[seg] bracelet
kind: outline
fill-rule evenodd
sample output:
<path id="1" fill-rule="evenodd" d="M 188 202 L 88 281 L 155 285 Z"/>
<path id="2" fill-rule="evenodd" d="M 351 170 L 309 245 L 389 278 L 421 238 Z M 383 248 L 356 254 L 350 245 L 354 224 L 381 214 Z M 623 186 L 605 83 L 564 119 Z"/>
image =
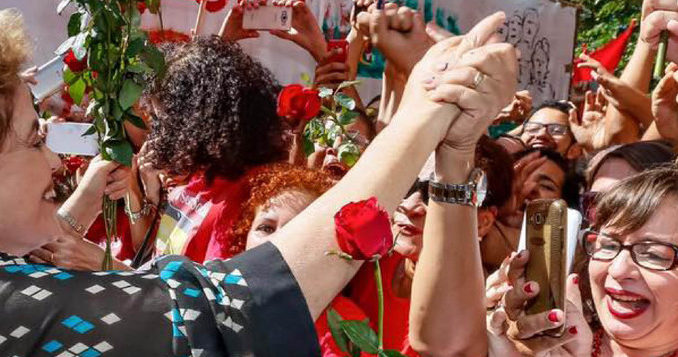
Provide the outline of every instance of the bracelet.
<path id="1" fill-rule="evenodd" d="M 85 232 L 85 226 L 79 223 L 78 222 L 71 214 L 66 211 L 62 209 L 59 209 L 56 214 L 61 220 L 68 224 L 71 229 L 77 233 L 82 236 L 84 236 Z"/>
<path id="2" fill-rule="evenodd" d="M 130 219 L 132 224 L 136 223 L 141 219 L 150 215 L 153 210 L 157 209 L 157 207 L 146 199 L 144 199 L 142 208 L 138 212 L 133 212 L 126 204 L 125 209 L 126 214 Z"/>

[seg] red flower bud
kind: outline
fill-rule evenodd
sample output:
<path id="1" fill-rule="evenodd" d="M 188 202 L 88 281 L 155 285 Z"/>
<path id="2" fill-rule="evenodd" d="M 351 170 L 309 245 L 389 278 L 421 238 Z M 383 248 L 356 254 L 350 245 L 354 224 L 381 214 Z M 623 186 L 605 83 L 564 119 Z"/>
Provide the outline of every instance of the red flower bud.
<path id="1" fill-rule="evenodd" d="M 77 73 L 82 71 L 87 68 L 87 55 L 81 60 L 77 60 L 75 55 L 73 51 L 70 49 L 64 58 L 63 61 L 73 73 Z"/>
<path id="2" fill-rule="evenodd" d="M 73 174 L 84 164 L 84 160 L 80 157 L 76 156 L 73 156 L 66 158 L 62 161 L 64 165 L 70 173 Z"/>
<path id="3" fill-rule="evenodd" d="M 387 212 L 382 208 L 378 206 L 377 199 L 373 197 L 368 200 L 345 205 L 335 216 L 335 230 L 338 244 L 341 250 L 356 260 L 370 260 L 376 257 L 382 257 L 389 253 L 393 245 L 393 238 L 389 216 Z"/>
<path id="4" fill-rule="evenodd" d="M 277 112 L 279 116 L 287 119 L 292 122 L 300 121 L 307 121 L 315 117 L 319 114 L 321 106 L 321 101 L 318 91 L 313 89 L 305 88 L 297 84 L 293 84 L 283 88 L 278 97 L 278 107 Z"/>
<path id="5" fill-rule="evenodd" d="M 141 2 L 137 2 L 137 8 L 140 14 L 142 14 L 146 11 L 147 7 L 145 1 L 139 1 Z"/>
<path id="6" fill-rule="evenodd" d="M 227 0 L 206 0 L 207 2 L 205 6 L 205 9 L 210 12 L 216 12 L 220 11 L 225 8 L 227 4 Z M 196 0 L 197 3 L 200 4 L 202 0 Z"/>

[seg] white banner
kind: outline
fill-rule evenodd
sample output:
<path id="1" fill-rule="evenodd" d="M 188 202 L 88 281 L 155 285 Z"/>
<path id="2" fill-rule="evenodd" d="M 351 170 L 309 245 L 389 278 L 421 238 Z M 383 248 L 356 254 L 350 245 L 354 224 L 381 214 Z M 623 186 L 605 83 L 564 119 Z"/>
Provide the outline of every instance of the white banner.
<path id="1" fill-rule="evenodd" d="M 548 0 L 398 0 L 402 4 L 420 10 L 427 21 L 434 21 L 451 32 L 460 33 L 468 31 L 477 21 L 490 14 L 500 10 L 507 12 L 508 20 L 502 32 L 506 40 L 519 48 L 522 54 L 520 80 L 521 89 L 530 89 L 536 104 L 548 99 L 565 99 L 568 95 L 570 76 L 567 69 L 572 60 L 576 21 L 576 10 Z M 36 45 L 34 64 L 39 65 L 54 57 L 53 51 L 66 37 L 66 27 L 69 11 L 59 17 L 55 12 L 59 0 L 2 0 L 3 8 L 16 7 L 24 14 L 28 30 Z M 296 45 L 263 32 L 260 38 L 244 40 L 240 42 L 245 51 L 260 61 L 271 70 L 282 84 L 298 83 L 302 73 L 314 74 L 315 66 L 312 57 Z M 350 30 L 349 18 L 352 0 L 306 0 L 328 38 L 341 38 Z M 191 0 L 162 0 L 163 27 L 188 34 L 195 23 L 199 4 Z M 362 66 L 359 73 L 365 78 L 360 90 L 364 101 L 368 101 L 380 93 L 380 78 L 383 67 L 383 58 L 377 54 L 372 57 L 372 66 Z M 228 6 L 219 13 L 207 13 L 200 34 L 213 34 L 217 32 L 229 8 L 234 4 L 235 0 L 230 0 Z M 158 18 L 147 12 L 143 17 L 143 26 L 148 29 L 160 28 Z"/>

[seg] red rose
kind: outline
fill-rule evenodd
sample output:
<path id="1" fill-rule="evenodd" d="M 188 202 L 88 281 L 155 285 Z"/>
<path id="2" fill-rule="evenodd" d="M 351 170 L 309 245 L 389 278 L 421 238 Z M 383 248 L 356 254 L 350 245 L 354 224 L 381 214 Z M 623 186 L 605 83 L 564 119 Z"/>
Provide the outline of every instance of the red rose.
<path id="1" fill-rule="evenodd" d="M 207 2 L 205 6 L 205 9 L 210 12 L 217 12 L 222 10 L 227 4 L 227 0 L 206 0 Z M 197 4 L 201 2 L 201 0 L 196 0 Z"/>
<path id="2" fill-rule="evenodd" d="M 87 68 L 87 55 L 81 60 L 77 60 L 73 51 L 69 50 L 66 56 L 64 57 L 63 61 L 73 73 L 77 73 L 82 71 Z"/>
<path id="3" fill-rule="evenodd" d="M 147 7 L 145 1 L 139 1 L 141 2 L 137 2 L 137 8 L 140 14 L 142 14 L 146 11 Z"/>
<path id="4" fill-rule="evenodd" d="M 377 199 L 373 197 L 368 200 L 345 205 L 335 216 L 335 229 L 339 246 L 342 251 L 356 260 L 369 260 L 385 256 L 392 249 L 393 243 L 393 238 L 389 216 L 386 211 L 378 206 Z"/>
<path id="5" fill-rule="evenodd" d="M 72 174 L 73 174 L 84 164 L 84 160 L 81 158 L 77 156 L 70 156 L 72 157 L 65 158 L 63 162 L 68 171 Z"/>
<path id="6" fill-rule="evenodd" d="M 318 90 L 306 88 L 297 84 L 293 84 L 283 88 L 278 97 L 278 116 L 297 121 L 307 121 L 317 116 L 320 111 L 321 105 L 321 101 Z"/>

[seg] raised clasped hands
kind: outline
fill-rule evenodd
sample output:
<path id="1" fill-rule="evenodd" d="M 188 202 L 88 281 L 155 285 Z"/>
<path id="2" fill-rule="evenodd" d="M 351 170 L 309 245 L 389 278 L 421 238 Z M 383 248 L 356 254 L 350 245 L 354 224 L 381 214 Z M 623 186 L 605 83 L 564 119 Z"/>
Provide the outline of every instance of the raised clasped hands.
<path id="1" fill-rule="evenodd" d="M 406 92 L 413 90 L 413 82 L 423 83 L 426 97 L 433 102 L 452 104 L 456 106 L 461 113 L 458 119 L 451 124 L 441 141 L 453 149 L 471 153 L 474 152 L 476 143 L 499 112 L 510 103 L 516 91 L 518 67 L 517 54 L 514 47 L 505 43 L 497 43 L 495 33 L 505 20 L 505 13 L 499 12 L 484 19 L 465 35 L 444 40 L 434 45 L 416 66 L 410 78 Z"/>

